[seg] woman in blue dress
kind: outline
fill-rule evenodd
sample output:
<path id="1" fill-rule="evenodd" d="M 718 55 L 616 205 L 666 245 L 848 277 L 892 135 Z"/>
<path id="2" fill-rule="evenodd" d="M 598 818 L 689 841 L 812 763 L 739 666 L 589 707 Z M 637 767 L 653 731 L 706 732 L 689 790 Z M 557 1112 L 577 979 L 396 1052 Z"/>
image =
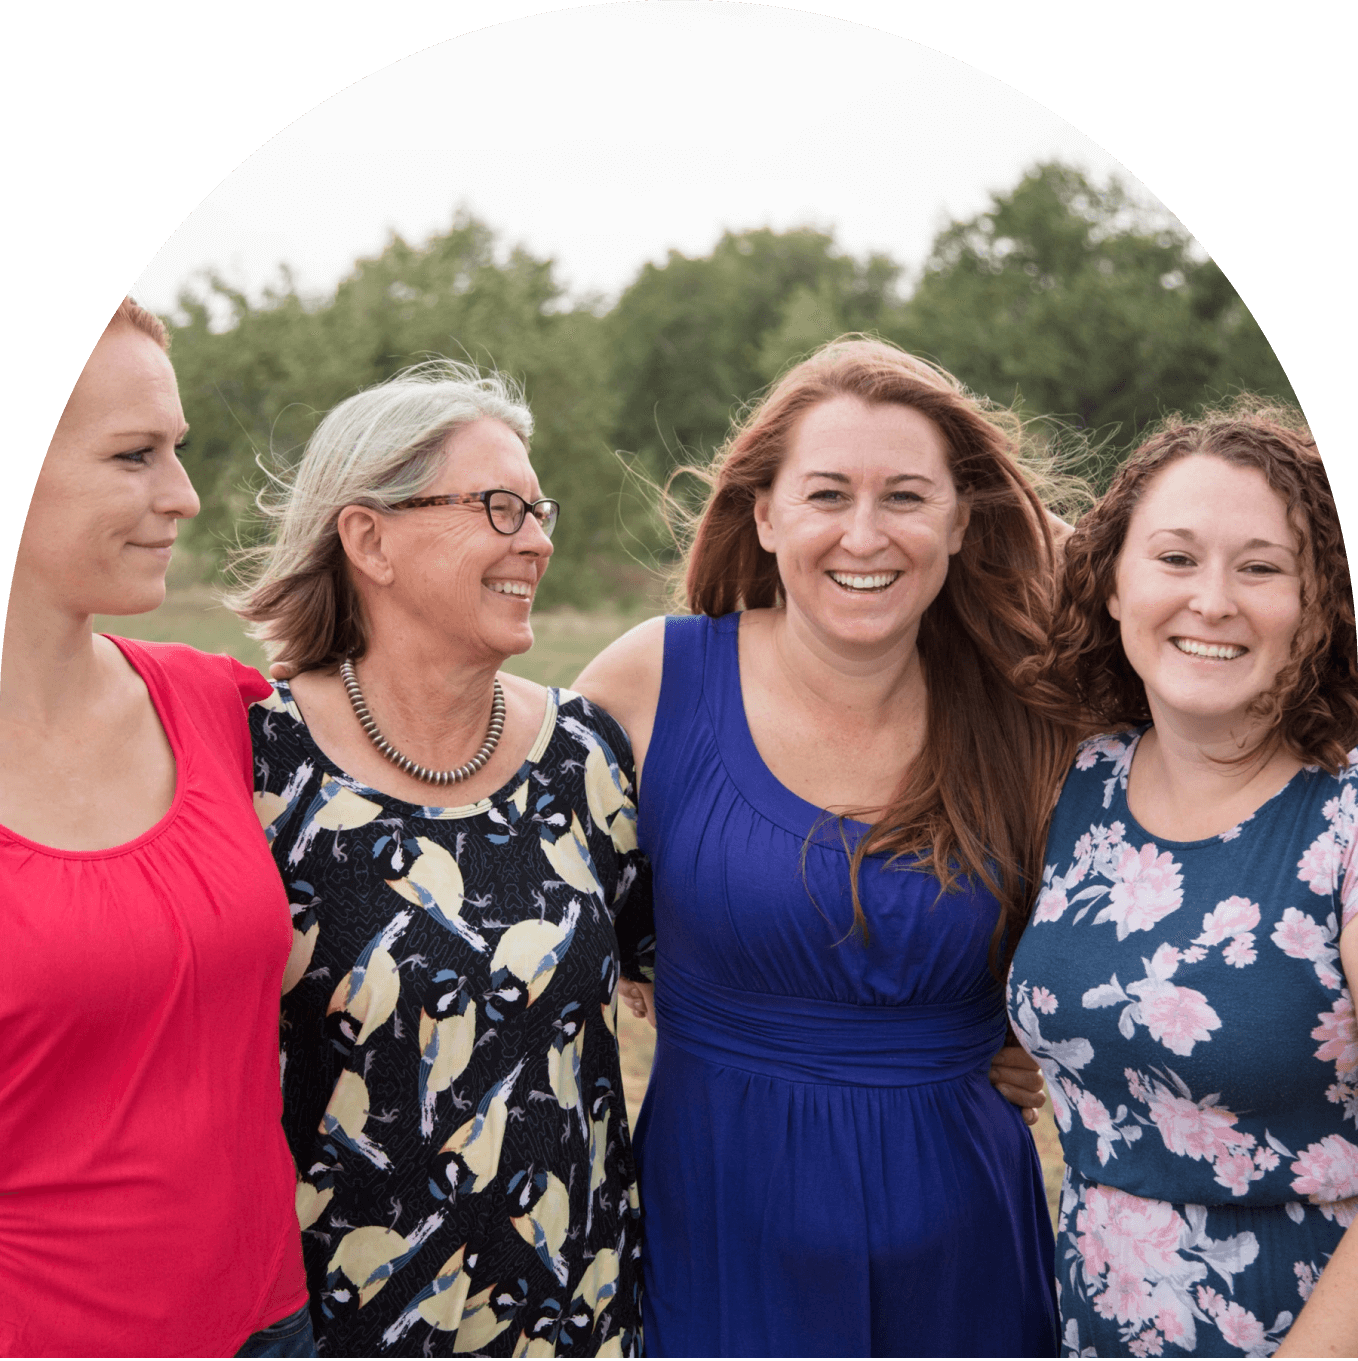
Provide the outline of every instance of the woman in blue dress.
<path id="1" fill-rule="evenodd" d="M 638 836 L 655 872 L 657 1056 L 635 1139 L 644 1217 L 646 1351 L 658 1355 L 1051 1355 L 1055 1347 L 1052 1244 L 1038 1160 L 1021 1116 L 986 1080 L 1006 1030 L 996 968 L 1024 918 L 1025 886 L 1040 864 L 1042 817 L 1071 748 L 1018 700 L 1009 673 L 1045 639 L 1053 549 L 1050 523 L 1018 461 L 1014 434 L 942 372 L 882 343 L 848 339 L 830 345 L 786 375 L 722 450 L 685 570 L 690 616 L 650 621 L 612 646 L 584 672 L 577 687 L 621 720 L 632 741 L 640 783 Z"/>
<path id="2" fill-rule="evenodd" d="M 1350 579 L 1337 513 L 1314 442 L 1294 415 L 1244 407 L 1189 423 L 1174 419 L 1136 454 L 1067 543 L 1063 598 L 1038 679 L 1054 707 L 1082 710 L 1107 731 L 1082 745 L 1053 817 L 1038 901 L 1009 976 L 1013 1026 L 1048 1076 L 1067 1166 L 1057 1238 L 1063 1345 L 1066 1355 L 1355 1355 L 1358 1338 L 1358 1060 L 1352 989 L 1358 977 L 1358 877 L 1351 866 L 1358 832 L 1358 673 Z"/>

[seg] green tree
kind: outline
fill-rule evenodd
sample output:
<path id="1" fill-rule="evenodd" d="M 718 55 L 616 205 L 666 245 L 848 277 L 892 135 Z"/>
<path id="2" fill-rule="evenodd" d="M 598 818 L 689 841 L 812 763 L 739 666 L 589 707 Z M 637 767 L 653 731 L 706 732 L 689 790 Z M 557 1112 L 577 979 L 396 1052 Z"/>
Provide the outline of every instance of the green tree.
<path id="1" fill-rule="evenodd" d="M 252 494 L 262 481 L 254 462 L 256 450 L 296 456 L 324 411 L 349 395 L 433 354 L 495 366 L 523 380 L 537 423 L 532 456 L 545 492 L 566 503 L 556 538 L 556 562 L 543 583 L 542 603 L 591 601 L 621 556 L 613 527 L 622 473 L 610 450 L 615 404 L 607 377 L 607 353 L 599 319 L 586 309 L 566 307 L 551 264 L 518 249 L 498 261 L 490 229 L 462 214 L 448 231 L 414 247 L 395 235 L 378 257 L 359 261 L 332 297 L 315 304 L 301 298 L 288 277 L 257 304 L 214 278 L 207 298 L 184 294 L 178 303 L 184 320 L 173 327 L 173 352 L 192 436 L 188 462 L 205 507 L 188 546 L 218 562 L 248 516 Z M 212 325 L 212 316 L 224 307 L 226 327 Z"/>
<path id="2" fill-rule="evenodd" d="M 832 235 L 805 228 L 780 233 L 767 229 L 724 234 L 710 254 L 696 259 L 671 250 L 664 265 L 647 264 L 604 319 L 612 358 L 611 377 L 621 402 L 614 435 L 618 447 L 640 456 L 650 476 L 663 478 L 676 463 L 712 450 L 726 436 L 733 412 L 750 400 L 791 361 L 845 330 L 879 329 L 896 306 L 893 289 L 900 267 L 882 255 L 861 262 L 837 252 Z"/>
<path id="3" fill-rule="evenodd" d="M 940 232 L 917 286 L 891 335 L 907 347 L 935 358 L 974 389 L 1006 404 L 1017 401 L 1029 413 L 1057 416 L 1107 441 L 1092 475 L 1100 483 L 1145 426 L 1170 409 L 1192 410 L 1243 389 L 1295 401 L 1285 374 L 1256 323 L 1218 267 L 1198 253 L 1183 228 L 1136 205 L 1116 181 L 1099 188 L 1067 165 L 1045 164 L 1032 169 L 1010 193 L 995 196 L 987 211 Z"/>

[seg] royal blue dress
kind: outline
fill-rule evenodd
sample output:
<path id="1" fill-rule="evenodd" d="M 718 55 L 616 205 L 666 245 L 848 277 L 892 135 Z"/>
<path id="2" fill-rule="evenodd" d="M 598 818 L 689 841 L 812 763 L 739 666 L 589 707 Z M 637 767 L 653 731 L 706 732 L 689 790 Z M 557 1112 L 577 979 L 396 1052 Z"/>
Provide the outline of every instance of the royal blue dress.
<path id="1" fill-rule="evenodd" d="M 991 1088 L 986 1070 L 1006 1031 L 1000 990 L 986 964 L 999 904 L 979 887 L 939 897 L 937 882 L 921 872 L 869 860 L 860 880 L 869 941 L 853 935 L 846 852 L 839 823 L 783 787 L 765 766 L 746 723 L 738 667 L 738 615 L 669 619 L 659 708 L 641 785 L 638 834 L 655 870 L 657 1036 L 655 1066 L 635 1137 L 644 1218 L 645 1346 L 651 1356 L 1053 1355 L 1056 1345 L 1052 1235 L 1035 1148 L 1018 1111 Z M 842 827 L 849 846 L 865 829 L 851 821 Z"/>

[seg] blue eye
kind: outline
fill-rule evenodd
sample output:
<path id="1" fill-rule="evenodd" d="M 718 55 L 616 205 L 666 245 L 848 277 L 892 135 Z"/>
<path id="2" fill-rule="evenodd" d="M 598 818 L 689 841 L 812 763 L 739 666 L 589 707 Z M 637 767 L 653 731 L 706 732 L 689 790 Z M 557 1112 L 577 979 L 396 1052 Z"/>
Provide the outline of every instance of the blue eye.
<path id="1" fill-rule="evenodd" d="M 153 451 L 147 448 L 114 455 L 116 459 L 140 466 L 144 466 L 148 461 L 149 456 Z"/>

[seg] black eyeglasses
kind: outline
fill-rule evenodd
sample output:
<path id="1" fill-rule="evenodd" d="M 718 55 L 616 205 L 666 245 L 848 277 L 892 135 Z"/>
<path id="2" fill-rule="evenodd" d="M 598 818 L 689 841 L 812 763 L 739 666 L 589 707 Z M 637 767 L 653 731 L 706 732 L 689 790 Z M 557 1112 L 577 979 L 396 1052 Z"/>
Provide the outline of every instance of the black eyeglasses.
<path id="1" fill-rule="evenodd" d="M 559 515 L 559 503 L 551 499 L 543 498 L 530 503 L 513 491 L 494 489 L 475 493 L 450 494 L 412 498 L 397 504 L 393 509 L 400 509 L 479 503 L 483 505 L 492 528 L 503 535 L 512 536 L 519 531 L 529 513 L 533 514 L 546 537 L 551 537 Z"/>

